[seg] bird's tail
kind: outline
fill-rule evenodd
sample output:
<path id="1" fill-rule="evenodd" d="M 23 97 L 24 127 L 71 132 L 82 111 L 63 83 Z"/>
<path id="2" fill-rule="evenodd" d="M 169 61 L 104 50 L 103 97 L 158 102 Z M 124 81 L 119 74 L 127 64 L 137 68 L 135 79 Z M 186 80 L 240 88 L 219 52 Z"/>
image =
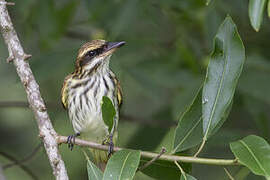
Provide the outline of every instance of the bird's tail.
<path id="1" fill-rule="evenodd" d="M 91 154 L 91 158 L 94 164 L 100 169 L 104 172 L 104 171 L 106 167 L 107 161 L 108 163 L 109 157 L 110 156 L 108 152 L 109 151 L 103 151 L 98 149 L 88 148 L 88 150 L 89 150 Z M 114 145 L 115 145 L 117 138 L 118 134 L 116 131 L 113 135 L 113 136 L 112 140 Z M 102 142 L 102 143 L 106 144 L 107 141 L 104 142 L 106 143 Z M 109 142 L 109 139 L 108 140 Z"/>
<path id="2" fill-rule="evenodd" d="M 89 149 L 91 153 L 93 160 L 94 164 L 102 171 L 104 172 L 104 171 L 106 167 L 107 162 L 109 158 L 108 159 L 108 155 L 107 151 L 103 151 L 95 149 Z"/>

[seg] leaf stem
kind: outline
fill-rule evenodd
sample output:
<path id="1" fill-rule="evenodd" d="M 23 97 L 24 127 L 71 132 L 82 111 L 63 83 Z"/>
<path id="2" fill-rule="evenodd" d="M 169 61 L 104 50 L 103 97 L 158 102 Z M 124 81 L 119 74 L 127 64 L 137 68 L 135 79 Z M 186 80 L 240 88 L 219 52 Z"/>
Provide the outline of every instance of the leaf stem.
<path id="1" fill-rule="evenodd" d="M 155 157 L 146 163 L 142 166 L 138 168 L 138 171 L 141 171 L 149 166 L 154 162 L 160 158 L 166 151 L 166 150 L 163 146 L 162 149 L 160 153 Z"/>
<path id="2" fill-rule="evenodd" d="M 195 154 L 194 157 L 197 157 L 202 150 L 206 142 L 206 138 L 204 137 L 202 142 L 198 150 Z"/>
<path id="3" fill-rule="evenodd" d="M 219 159 L 201 158 L 188 156 L 184 156 L 172 155 L 163 154 L 163 155 L 159 157 L 159 160 L 169 161 L 171 162 L 178 161 L 176 162 L 194 163 L 198 164 L 217 165 L 225 166 L 236 165 L 241 165 L 236 159 L 232 160 L 233 159 Z M 88 147 L 105 151 L 109 150 L 107 149 L 110 147 L 106 145 L 102 145 L 94 142 L 82 140 L 77 138 L 75 140 L 75 145 L 76 145 L 84 147 Z M 160 154 L 146 151 L 141 151 L 141 156 L 143 157 L 150 158 L 154 158 L 158 156 Z M 66 143 L 67 141 L 67 137 L 65 136 L 58 136 L 57 140 L 58 144 Z M 117 151 L 123 150 L 125 148 L 115 147 L 114 148 L 115 153 Z"/>
<path id="4" fill-rule="evenodd" d="M 174 161 L 174 162 L 181 172 L 181 173 L 183 176 L 185 180 L 187 180 L 186 174 L 182 168 L 181 169 L 180 163 L 179 165 L 177 161 Z"/>
<path id="5" fill-rule="evenodd" d="M 226 173 L 230 180 L 234 180 L 233 176 L 232 176 L 226 168 L 224 168 L 225 173 Z"/>

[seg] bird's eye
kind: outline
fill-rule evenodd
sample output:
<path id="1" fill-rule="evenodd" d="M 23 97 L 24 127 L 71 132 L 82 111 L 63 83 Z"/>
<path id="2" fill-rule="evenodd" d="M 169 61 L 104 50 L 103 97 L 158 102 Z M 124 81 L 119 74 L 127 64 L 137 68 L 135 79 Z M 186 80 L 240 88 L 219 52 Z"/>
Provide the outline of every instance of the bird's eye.
<path id="1" fill-rule="evenodd" d="M 86 54 L 91 57 L 92 57 L 96 55 L 96 51 L 92 50 L 94 51 L 90 51 Z"/>

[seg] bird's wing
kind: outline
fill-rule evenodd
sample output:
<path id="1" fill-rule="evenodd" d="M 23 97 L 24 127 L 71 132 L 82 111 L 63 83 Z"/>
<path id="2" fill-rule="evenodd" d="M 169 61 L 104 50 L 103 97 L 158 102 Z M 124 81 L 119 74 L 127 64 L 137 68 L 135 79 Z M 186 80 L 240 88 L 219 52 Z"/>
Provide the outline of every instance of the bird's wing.
<path id="1" fill-rule="evenodd" d="M 119 108 L 122 104 L 122 88 L 121 88 L 119 80 L 115 77 L 114 76 L 114 80 L 116 85 L 116 94 Z"/>
<path id="2" fill-rule="evenodd" d="M 68 75 L 65 79 L 62 87 L 61 94 L 61 98 L 62 104 L 65 110 L 66 108 L 67 110 L 67 105 L 68 93 L 68 89 L 67 87 L 69 79 L 70 81 L 71 75 Z"/>

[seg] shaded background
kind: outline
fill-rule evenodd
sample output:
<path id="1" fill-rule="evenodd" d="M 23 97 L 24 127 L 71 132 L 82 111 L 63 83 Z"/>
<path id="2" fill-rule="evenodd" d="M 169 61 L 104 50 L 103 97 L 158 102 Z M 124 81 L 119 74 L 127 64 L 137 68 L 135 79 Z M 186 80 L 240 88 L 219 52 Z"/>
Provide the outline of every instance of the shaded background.
<path id="1" fill-rule="evenodd" d="M 239 139 L 250 134 L 255 134 L 263 137 L 270 142 L 269 106 L 270 102 L 270 43 L 269 39 L 270 27 L 269 19 L 265 17 L 260 32 L 256 33 L 252 28 L 249 22 L 247 1 L 215 0 L 209 6 L 205 6 L 205 2 L 200 0 L 188 0 L 184 1 L 176 0 L 159 1 L 155 0 L 113 0 L 109 1 L 101 0 L 68 0 L 48 1 L 26 0 L 22 1 L 14 0 L 17 5 L 8 7 L 17 32 L 26 52 L 32 55 L 30 64 L 48 108 L 49 113 L 57 133 L 64 135 L 74 134 L 67 115 L 60 104 L 60 93 L 64 77 L 74 70 L 74 64 L 78 49 L 84 42 L 99 38 L 113 41 L 124 40 L 128 43 L 112 56 L 111 67 L 120 79 L 124 94 L 124 100 L 119 127 L 119 145 L 128 148 L 155 151 L 162 146 L 160 142 L 170 135 L 170 131 L 176 124 L 179 116 L 191 101 L 203 80 L 208 60 L 212 47 L 212 41 L 218 27 L 227 14 L 231 15 L 238 28 L 240 34 L 245 46 L 247 58 L 235 95 L 233 108 L 229 117 L 218 133 L 209 140 L 201 156 L 208 157 L 233 158 L 229 148 L 229 142 Z M 4 152 L 19 160 L 23 159 L 33 152 L 40 142 L 37 126 L 33 114 L 27 107 L 26 95 L 13 66 L 4 62 L 8 55 L 2 38 L 0 45 L 1 60 L 0 65 L 0 152 Z M 71 153 L 65 144 L 60 149 L 67 168 L 70 179 L 87 179 L 85 158 L 77 146 Z M 41 147 L 34 156 L 23 164 L 40 180 L 53 179 L 52 172 L 43 147 Z M 222 167 L 201 165 L 193 165 L 192 174 L 200 180 L 223 179 L 228 179 Z M 3 170 L 8 180 L 32 178 L 18 166 L 14 166 Z M 239 174 L 240 167 L 228 167 L 232 175 Z M 11 162 L 6 158 L 0 155 L 0 165 L 6 165 Z M 138 173 L 135 179 L 152 180 L 145 175 Z M 249 174 L 247 179 L 255 180 L 263 178 Z M 241 168 L 242 173 L 248 172 Z"/>

